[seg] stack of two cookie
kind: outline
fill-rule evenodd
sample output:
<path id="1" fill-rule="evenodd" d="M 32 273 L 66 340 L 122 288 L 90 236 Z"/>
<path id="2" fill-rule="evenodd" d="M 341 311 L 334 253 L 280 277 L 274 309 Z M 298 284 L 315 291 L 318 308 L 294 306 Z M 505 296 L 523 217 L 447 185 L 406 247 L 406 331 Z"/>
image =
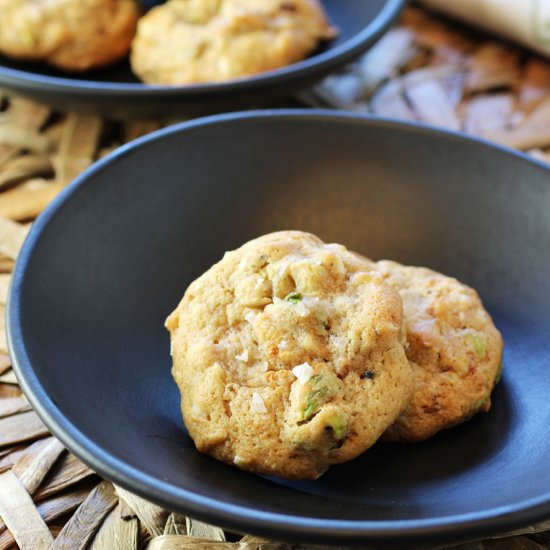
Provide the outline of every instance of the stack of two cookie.
<path id="1" fill-rule="evenodd" d="M 490 407 L 490 394 L 499 376 L 503 342 L 475 291 L 453 279 L 423 268 L 407 267 L 388 261 L 375 263 L 336 244 L 325 244 L 313 235 L 291 230 L 262 236 L 225 255 L 223 259 L 190 285 L 179 305 L 165 323 L 171 334 L 174 379 L 180 388 L 183 420 L 198 449 L 226 462 L 256 473 L 302 479 L 317 479 L 330 465 L 345 462 L 364 452 L 379 439 L 416 442 Z"/>

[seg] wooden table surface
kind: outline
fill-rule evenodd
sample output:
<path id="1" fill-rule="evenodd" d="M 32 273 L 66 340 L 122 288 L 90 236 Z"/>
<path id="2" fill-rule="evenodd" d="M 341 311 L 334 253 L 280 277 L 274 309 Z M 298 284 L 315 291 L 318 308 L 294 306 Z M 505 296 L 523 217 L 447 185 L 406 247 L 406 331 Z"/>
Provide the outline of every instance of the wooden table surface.
<path id="1" fill-rule="evenodd" d="M 396 26 L 365 56 L 349 68 L 299 96 L 298 101 L 311 106 L 344 108 L 391 118 L 419 121 L 469 133 L 523 150 L 545 162 L 550 160 L 550 62 L 512 45 L 413 8 L 408 8 Z M 243 538 L 194 520 L 170 513 L 99 478 L 52 437 L 22 395 L 10 364 L 3 325 L 0 330 L 0 549 L 18 546 L 26 550 L 49 548 L 131 549 L 220 548 L 250 549 L 301 548 L 305 546 L 275 543 L 248 536 Z M 0 91 L 0 313 L 2 324 L 10 275 L 20 247 L 32 221 L 68 183 L 94 161 L 126 142 L 175 121 L 113 121 L 71 113 L 52 112 L 48 107 L 19 98 L 3 96 Z M 502 538 L 471 543 L 457 547 L 463 550 L 524 550 L 550 548 L 550 520 Z"/>

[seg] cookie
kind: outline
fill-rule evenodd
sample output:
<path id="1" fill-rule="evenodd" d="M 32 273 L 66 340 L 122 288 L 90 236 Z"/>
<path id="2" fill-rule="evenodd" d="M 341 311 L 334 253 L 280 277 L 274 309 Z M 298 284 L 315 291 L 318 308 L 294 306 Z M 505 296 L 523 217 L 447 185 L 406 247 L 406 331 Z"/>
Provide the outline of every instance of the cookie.
<path id="1" fill-rule="evenodd" d="M 393 261 L 381 261 L 373 265 L 383 276 L 386 282 L 399 291 L 402 298 L 407 335 L 407 355 L 414 372 L 415 390 L 410 403 L 403 413 L 384 435 L 385 440 L 414 442 L 426 439 L 443 429 L 451 427 L 470 418 L 478 412 L 488 411 L 491 405 L 491 393 L 500 376 L 503 345 L 501 336 L 484 307 L 476 291 L 455 279 L 425 268 L 404 266 Z"/>
<path id="2" fill-rule="evenodd" d="M 331 465 L 350 460 L 369 448 L 396 419 L 408 403 L 412 388 L 412 372 L 405 355 L 401 298 L 379 274 L 340 245 L 326 244 L 313 235 L 296 231 L 283 231 L 258 238 L 231 252 L 190 285 L 180 303 L 165 323 L 171 335 L 172 373 L 181 393 L 181 408 L 185 424 L 198 449 L 218 459 L 256 473 L 291 478 L 315 479 Z"/>
<path id="3" fill-rule="evenodd" d="M 128 54 L 140 13 L 135 0 L 36 0 L 32 1 L 10 0 L 0 0 L 0 53 L 17 59 L 33 61 L 43 61 L 67 71 L 83 71 L 93 68 L 106 66 L 122 58 Z"/>
<path id="4" fill-rule="evenodd" d="M 146 83 L 157 84 L 184 84 L 214 82 L 236 79 L 282 67 L 306 58 L 321 42 L 335 36 L 335 31 L 329 24 L 318 0 L 171 0 L 166 3 L 152 9 L 140 20 L 137 33 L 132 46 L 131 61 L 133 71 Z"/>

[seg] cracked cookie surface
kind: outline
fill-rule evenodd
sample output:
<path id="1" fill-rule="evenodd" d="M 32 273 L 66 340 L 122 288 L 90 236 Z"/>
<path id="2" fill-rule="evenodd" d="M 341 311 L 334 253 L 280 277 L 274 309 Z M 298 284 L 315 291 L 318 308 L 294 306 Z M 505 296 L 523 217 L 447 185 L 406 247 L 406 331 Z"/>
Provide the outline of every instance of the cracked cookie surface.
<path id="1" fill-rule="evenodd" d="M 260 237 L 231 252 L 190 285 L 179 305 L 167 320 L 166 325 L 171 334 L 172 372 L 181 393 L 181 407 L 186 426 L 198 449 L 226 462 L 256 473 L 293 478 L 317 478 L 331 465 L 351 459 L 368 449 L 398 416 L 408 403 L 412 387 L 412 372 L 405 355 L 401 298 L 368 264 L 339 245 L 325 244 L 313 235 L 296 231 L 284 231 Z"/>
<path id="2" fill-rule="evenodd" d="M 119 60 L 128 54 L 140 13 L 136 0 L 0 0 L 0 53 L 22 60 L 45 62 L 67 71 L 82 71 L 108 65 Z"/>
<path id="3" fill-rule="evenodd" d="M 399 291 L 403 301 L 408 346 L 406 352 L 414 372 L 415 390 L 410 403 L 403 413 L 384 435 L 384 439 L 389 440 L 414 442 L 428 438 L 442 429 L 451 427 L 470 418 L 478 412 L 488 411 L 491 405 L 491 393 L 500 375 L 503 345 L 501 336 L 483 305 L 476 291 L 455 279 L 425 268 L 405 266 L 395 262 L 384 260 L 371 265 L 380 272 L 389 284 Z"/>
<path id="4" fill-rule="evenodd" d="M 322 41 L 335 37 L 335 31 L 329 24 L 318 0 L 171 0 L 167 3 L 151 9 L 140 21 L 137 34 L 132 46 L 131 62 L 134 72 L 145 82 L 153 84 L 183 84 L 213 82 L 235 79 L 279 68 L 306 58 Z"/>

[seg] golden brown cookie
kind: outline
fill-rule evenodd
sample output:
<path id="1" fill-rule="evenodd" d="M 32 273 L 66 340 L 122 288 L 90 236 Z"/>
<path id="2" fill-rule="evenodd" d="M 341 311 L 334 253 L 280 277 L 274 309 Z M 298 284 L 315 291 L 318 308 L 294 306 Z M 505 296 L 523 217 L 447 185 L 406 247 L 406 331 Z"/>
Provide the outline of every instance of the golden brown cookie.
<path id="1" fill-rule="evenodd" d="M 319 42 L 335 37 L 335 31 L 329 24 L 318 0 L 172 0 L 152 9 L 140 20 L 137 33 L 132 46 L 131 61 L 134 72 L 145 82 L 153 84 L 184 84 L 222 81 L 239 78 L 279 68 L 305 58 L 318 46 Z"/>
<path id="2" fill-rule="evenodd" d="M 478 412 L 489 410 L 491 392 L 500 375 L 503 343 L 501 337 L 475 291 L 457 280 L 425 268 L 404 266 L 393 261 L 381 261 L 373 265 L 383 276 L 388 284 L 397 289 L 402 297 L 407 335 L 407 355 L 414 372 L 415 390 L 411 401 L 405 411 L 384 435 L 384 440 L 405 441 L 411 442 L 426 439 L 442 429 L 450 427 L 468 419 Z"/>
<path id="3" fill-rule="evenodd" d="M 0 53 L 20 60 L 43 61 L 62 69 L 70 71 L 82 71 L 111 64 L 128 54 L 140 13 L 135 0 L 0 0 Z"/>
<path id="4" fill-rule="evenodd" d="M 253 472 L 290 478 L 317 478 L 331 465 L 352 459 L 370 447 L 407 406 L 412 388 L 411 368 L 405 356 L 401 298 L 398 293 L 385 283 L 379 274 L 340 245 L 326 244 L 313 235 L 296 231 L 284 231 L 260 237 L 231 252 L 190 285 L 176 310 L 168 317 L 166 325 L 171 334 L 172 372 L 181 393 L 182 412 L 186 426 L 198 449 L 228 463 Z"/>

